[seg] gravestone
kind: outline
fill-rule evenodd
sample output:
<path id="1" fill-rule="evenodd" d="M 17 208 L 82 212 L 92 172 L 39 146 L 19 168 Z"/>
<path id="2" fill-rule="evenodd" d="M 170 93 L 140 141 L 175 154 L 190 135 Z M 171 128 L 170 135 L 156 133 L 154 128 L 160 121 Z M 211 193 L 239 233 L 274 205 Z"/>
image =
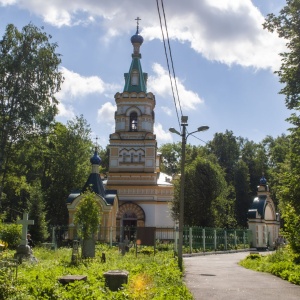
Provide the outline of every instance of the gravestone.
<path id="1" fill-rule="evenodd" d="M 122 288 L 122 285 L 128 283 L 128 271 L 122 270 L 111 270 L 104 273 L 105 281 L 105 285 L 112 291 L 117 291 Z"/>
<path id="2" fill-rule="evenodd" d="M 85 281 L 87 280 L 87 276 L 85 275 L 65 275 L 67 276 L 63 276 L 58 279 L 59 282 L 65 285 L 66 284 L 72 283 L 76 281 Z"/>
<path id="3" fill-rule="evenodd" d="M 95 256 L 95 240 L 92 238 L 88 238 L 90 239 L 83 239 L 82 244 L 82 258 L 94 258 Z"/>
<path id="4" fill-rule="evenodd" d="M 32 225 L 34 224 L 34 220 L 29 220 L 28 217 L 28 213 L 24 213 L 23 215 L 23 219 L 18 221 L 17 223 L 22 225 L 22 229 L 21 242 L 19 246 L 17 248 L 16 252 L 13 258 L 17 260 L 21 263 L 23 259 L 28 259 L 32 261 L 37 261 L 35 257 L 33 255 L 31 247 L 28 244 L 27 236 L 28 230 L 28 225 Z"/>

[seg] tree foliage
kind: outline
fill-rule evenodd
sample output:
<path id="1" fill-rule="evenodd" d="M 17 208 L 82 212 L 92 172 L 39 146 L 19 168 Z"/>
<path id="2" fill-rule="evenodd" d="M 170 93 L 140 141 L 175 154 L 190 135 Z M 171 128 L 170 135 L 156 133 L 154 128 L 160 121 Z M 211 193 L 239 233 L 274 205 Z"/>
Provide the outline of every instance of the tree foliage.
<path id="1" fill-rule="evenodd" d="M 247 165 L 244 161 L 240 160 L 239 160 L 236 166 L 234 176 L 234 185 L 236 196 L 236 211 L 237 223 L 241 226 L 246 228 L 247 226 L 247 213 L 249 208 L 251 207 L 252 199 L 250 192 L 250 187 L 249 170 Z"/>
<path id="2" fill-rule="evenodd" d="M 208 160 L 198 157 L 192 163 L 187 166 L 185 175 L 184 216 L 184 223 L 193 226 L 215 226 L 216 221 L 218 218 L 218 201 L 224 197 L 224 192 L 227 188 L 223 173 L 220 167 Z M 178 180 L 175 185 L 175 194 L 174 205 L 172 209 L 174 216 L 178 216 L 180 197 L 180 180 Z"/>
<path id="3" fill-rule="evenodd" d="M 288 109 L 299 109 L 300 95 L 300 86 L 299 82 L 300 74 L 300 23 L 300 0 L 287 0 L 286 4 L 282 10 L 280 11 L 278 17 L 271 13 L 268 15 L 264 24 L 264 28 L 272 32 L 276 31 L 279 37 L 284 38 L 287 42 L 286 44 L 288 52 L 280 53 L 282 63 L 280 69 L 274 73 L 278 74 L 280 81 L 285 86 L 281 89 L 280 93 L 285 95 L 286 105 Z"/>
<path id="4" fill-rule="evenodd" d="M 239 151 L 239 146 L 237 140 L 232 131 L 225 130 L 227 131 L 224 133 L 216 133 L 212 141 L 208 145 L 210 152 L 214 154 L 217 158 L 219 165 L 225 170 L 226 178 L 227 182 L 233 181 L 234 173 L 234 168 L 237 161 L 239 157 L 240 152 Z"/>
<path id="5" fill-rule="evenodd" d="M 33 220 L 34 220 L 34 224 L 30 228 L 30 233 L 32 238 L 34 242 L 44 242 L 49 236 L 47 225 L 46 216 L 45 206 L 42 192 L 40 182 L 36 181 L 35 181 L 30 188 L 29 211 L 29 218 Z"/>
<path id="6" fill-rule="evenodd" d="M 299 255 L 300 253 L 300 244 L 299 240 L 300 232 L 299 222 L 300 208 L 299 200 L 300 196 L 300 158 L 300 119 L 298 114 L 300 107 L 300 17 L 300 0 L 287 0 L 286 4 L 277 17 L 273 14 L 268 15 L 263 27 L 272 32 L 277 32 L 278 36 L 286 40 L 287 51 L 280 54 L 282 58 L 282 63 L 279 71 L 276 71 L 279 77 L 280 81 L 285 86 L 281 89 L 280 93 L 285 95 L 285 99 L 286 107 L 295 111 L 288 120 L 293 125 L 289 139 L 289 147 L 290 151 L 277 167 L 279 171 L 277 191 L 278 197 L 280 201 L 280 207 L 284 223 L 284 230 L 293 251 Z M 278 146 L 278 150 L 286 152 Z"/>
<path id="7" fill-rule="evenodd" d="M 25 26 L 20 32 L 14 25 L 10 24 L 6 27 L 5 33 L 0 43 L 0 152 L 0 185 L 3 185 L 4 179 L 7 172 L 5 168 L 12 152 L 12 147 L 16 142 L 27 138 L 28 135 L 39 134 L 45 131 L 53 121 L 57 111 L 57 106 L 58 102 L 54 95 L 60 90 L 62 79 L 62 73 L 57 69 L 61 62 L 60 55 L 55 52 L 57 44 L 50 42 L 51 37 L 35 26 L 31 24 Z"/>
<path id="8" fill-rule="evenodd" d="M 100 207 L 95 197 L 95 193 L 91 191 L 87 190 L 87 191 L 83 193 L 83 196 L 76 210 L 74 217 L 74 223 L 77 227 L 78 232 L 80 236 L 84 239 L 89 239 L 92 235 L 96 233 L 101 220 L 101 214 Z"/>
<path id="9" fill-rule="evenodd" d="M 66 205 L 66 199 L 72 190 L 77 190 L 82 188 L 90 172 L 90 159 L 92 148 L 92 144 L 90 138 L 90 128 L 83 116 L 81 116 L 67 122 L 67 126 L 57 122 L 48 138 L 47 148 L 47 153 L 44 159 L 44 175 L 42 179 L 42 188 L 45 194 L 45 203 L 48 214 L 47 215 L 51 225 L 66 225 L 68 222 L 68 213 Z"/>

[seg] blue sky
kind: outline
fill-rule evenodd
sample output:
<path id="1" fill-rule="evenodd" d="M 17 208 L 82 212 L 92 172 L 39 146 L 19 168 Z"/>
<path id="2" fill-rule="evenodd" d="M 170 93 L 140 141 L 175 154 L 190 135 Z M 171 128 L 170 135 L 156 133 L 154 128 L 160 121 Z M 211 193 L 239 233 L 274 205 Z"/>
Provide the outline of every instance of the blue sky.
<path id="1" fill-rule="evenodd" d="M 281 86 L 273 72 L 279 69 L 280 63 L 279 53 L 285 50 L 285 41 L 261 28 L 265 16 L 269 13 L 277 14 L 285 4 L 285 0 L 164 0 L 164 5 L 182 111 L 190 119 L 188 128 L 190 132 L 203 125 L 207 125 L 211 128 L 205 132 L 197 133 L 198 138 L 206 142 L 211 140 L 215 133 L 230 130 L 236 135 L 258 142 L 268 135 L 275 137 L 287 132 L 289 124 L 284 120 L 292 113 L 285 108 L 284 96 L 278 94 Z M 148 90 L 156 95 L 155 122 L 155 131 L 159 145 L 169 142 L 179 142 L 180 137 L 170 133 L 168 129 L 174 127 L 179 130 L 179 126 L 171 90 L 157 9 L 156 0 L 126 0 L 118 1 L 96 0 L 50 0 L 0 0 L 0 35 L 3 36 L 7 24 L 12 23 L 20 29 L 30 22 L 38 26 L 44 26 L 44 30 L 52 36 L 52 42 L 58 42 L 57 52 L 63 55 L 61 68 L 65 78 L 62 90 L 58 95 L 60 113 L 56 120 L 64 122 L 81 113 L 91 126 L 93 139 L 98 135 L 100 145 L 104 147 L 109 143 L 109 134 L 114 132 L 115 93 L 124 91 L 124 73 L 128 72 L 131 62 L 132 46 L 129 39 L 136 31 L 136 16 L 140 17 L 140 33 L 145 38 L 141 48 L 143 72 L 149 73 Z M 202 145 L 205 143 L 190 136 L 187 142 Z"/>

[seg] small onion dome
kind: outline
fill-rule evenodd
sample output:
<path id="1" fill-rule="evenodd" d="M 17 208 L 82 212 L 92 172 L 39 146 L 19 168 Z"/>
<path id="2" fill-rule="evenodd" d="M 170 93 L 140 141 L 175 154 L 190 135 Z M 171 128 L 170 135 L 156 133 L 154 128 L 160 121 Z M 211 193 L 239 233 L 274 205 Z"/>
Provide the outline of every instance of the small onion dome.
<path id="1" fill-rule="evenodd" d="M 136 43 L 141 45 L 142 44 L 144 40 L 142 36 L 138 34 L 138 30 L 136 33 L 136 34 L 131 37 L 131 42 L 132 44 L 136 44 Z"/>
<path id="2" fill-rule="evenodd" d="M 261 177 L 260 182 L 261 185 L 266 185 L 267 181 L 265 177 L 263 177 L 265 176 Z"/>
<path id="3" fill-rule="evenodd" d="M 96 148 L 94 154 L 90 159 L 91 164 L 96 165 L 100 165 L 101 163 L 101 159 L 98 155 L 97 150 Z"/>

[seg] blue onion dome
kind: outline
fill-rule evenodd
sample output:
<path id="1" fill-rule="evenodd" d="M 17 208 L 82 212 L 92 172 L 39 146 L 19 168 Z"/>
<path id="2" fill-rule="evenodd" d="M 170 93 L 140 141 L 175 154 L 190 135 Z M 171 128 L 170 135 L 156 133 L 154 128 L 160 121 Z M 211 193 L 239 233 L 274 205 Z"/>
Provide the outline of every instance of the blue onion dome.
<path id="1" fill-rule="evenodd" d="M 101 159 L 98 155 L 97 148 L 95 148 L 95 150 L 94 154 L 90 159 L 91 164 L 96 165 L 100 165 L 102 160 Z"/>
<path id="2" fill-rule="evenodd" d="M 265 177 L 263 175 L 260 179 L 260 185 L 266 185 L 267 183 L 267 181 Z"/>
<path id="3" fill-rule="evenodd" d="M 131 43 L 133 44 L 137 43 L 141 45 L 142 44 L 144 40 L 142 36 L 140 34 L 139 36 L 138 29 L 136 33 L 136 34 L 131 37 Z"/>

